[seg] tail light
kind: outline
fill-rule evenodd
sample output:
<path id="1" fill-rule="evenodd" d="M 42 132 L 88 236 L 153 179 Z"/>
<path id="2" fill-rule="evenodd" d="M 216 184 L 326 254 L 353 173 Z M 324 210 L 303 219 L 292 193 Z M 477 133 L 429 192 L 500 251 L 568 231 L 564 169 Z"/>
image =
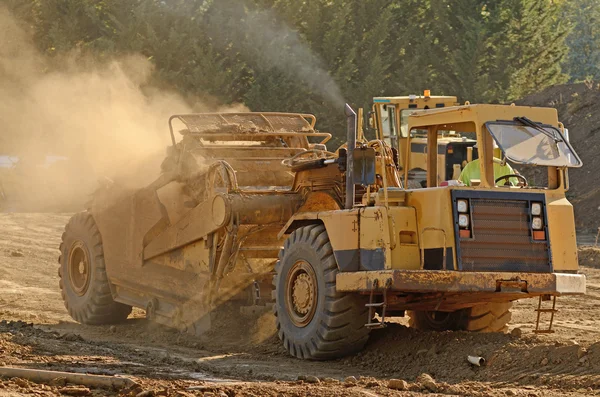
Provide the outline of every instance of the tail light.
<path id="1" fill-rule="evenodd" d="M 459 238 L 471 238 L 471 221 L 469 201 L 466 199 L 460 199 L 456 201 L 456 208 L 458 213 L 458 217 L 457 221 L 459 230 Z"/>
<path id="2" fill-rule="evenodd" d="M 543 209 L 543 203 L 539 202 L 532 202 L 530 205 L 531 223 L 532 235 L 532 239 L 538 241 L 542 241 L 546 240 L 546 234 L 544 222 Z"/>

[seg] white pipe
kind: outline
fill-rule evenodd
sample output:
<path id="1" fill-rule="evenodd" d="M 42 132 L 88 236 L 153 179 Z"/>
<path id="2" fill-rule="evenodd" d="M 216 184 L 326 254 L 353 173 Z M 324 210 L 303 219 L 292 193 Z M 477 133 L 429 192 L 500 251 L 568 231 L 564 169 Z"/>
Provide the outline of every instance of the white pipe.
<path id="1" fill-rule="evenodd" d="M 480 366 L 485 365 L 486 361 L 483 357 L 473 356 L 468 356 L 467 359 L 469 363 L 476 366 Z"/>
<path id="2" fill-rule="evenodd" d="M 44 383 L 51 382 L 54 378 L 64 377 L 68 383 L 93 387 L 122 388 L 134 386 L 135 382 L 131 379 L 124 377 L 107 376 L 83 374 L 68 372 L 60 372 L 56 371 L 32 369 L 5 367 L 0 367 L 0 376 L 9 378 L 16 377 L 27 379 L 37 383 Z"/>

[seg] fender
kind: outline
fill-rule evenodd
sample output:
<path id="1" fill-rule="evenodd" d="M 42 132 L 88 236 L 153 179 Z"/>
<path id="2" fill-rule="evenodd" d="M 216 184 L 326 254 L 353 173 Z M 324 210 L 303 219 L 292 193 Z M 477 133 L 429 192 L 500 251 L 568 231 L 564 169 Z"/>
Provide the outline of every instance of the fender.
<path id="1" fill-rule="evenodd" d="M 364 270 L 384 270 L 386 250 L 382 247 L 373 246 L 372 241 L 380 240 L 371 236 L 367 239 L 361 237 L 361 215 L 365 209 L 360 207 L 355 209 L 317 212 L 303 212 L 292 216 L 278 234 L 279 240 L 300 227 L 316 224 L 323 224 L 328 234 L 339 269 L 343 272 L 348 272 Z M 381 217 L 381 223 L 385 218 Z"/>

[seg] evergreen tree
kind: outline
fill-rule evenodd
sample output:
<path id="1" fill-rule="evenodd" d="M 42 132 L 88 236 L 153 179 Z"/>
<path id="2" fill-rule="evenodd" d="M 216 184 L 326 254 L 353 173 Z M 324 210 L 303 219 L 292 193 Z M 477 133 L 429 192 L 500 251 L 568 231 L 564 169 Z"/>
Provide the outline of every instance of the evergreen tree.
<path id="1" fill-rule="evenodd" d="M 564 41 L 569 32 L 568 27 L 560 18 L 561 7 L 550 0 L 508 0 L 505 5 L 504 12 L 504 29 L 500 31 L 496 38 L 499 51 L 499 60 L 503 62 L 505 66 L 509 84 L 506 90 L 506 100 L 514 100 L 552 85 L 566 82 L 568 78 L 562 71 L 561 64 L 566 57 L 568 51 Z"/>
<path id="2" fill-rule="evenodd" d="M 569 47 L 569 54 L 565 64 L 567 70 L 570 74 L 570 81 L 581 81 L 587 79 L 600 79 L 600 5 L 597 0 L 571 0 L 567 3 L 567 8 L 565 18 L 573 21 L 573 29 L 571 33 L 567 38 L 567 43 Z"/>

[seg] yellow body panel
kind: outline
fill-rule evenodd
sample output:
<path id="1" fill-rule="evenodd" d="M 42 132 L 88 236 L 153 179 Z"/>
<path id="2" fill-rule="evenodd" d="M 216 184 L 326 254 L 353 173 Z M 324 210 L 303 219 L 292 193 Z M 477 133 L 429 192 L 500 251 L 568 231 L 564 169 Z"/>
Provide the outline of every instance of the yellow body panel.
<path id="1" fill-rule="evenodd" d="M 446 188 L 432 188 L 430 189 L 419 189 L 409 191 L 407 198 L 406 204 L 415 208 L 418 215 L 417 220 L 420 245 L 425 249 L 447 247 L 452 247 L 454 244 L 454 224 L 452 218 L 452 209 L 450 195 L 450 189 Z"/>
<path id="2" fill-rule="evenodd" d="M 432 125 L 440 125 L 445 129 L 453 124 L 461 124 L 461 131 L 466 132 L 475 132 L 465 129 L 471 121 L 479 125 L 488 121 L 499 120 L 511 120 L 515 117 L 519 117 L 525 115 L 532 120 L 559 127 L 557 110 L 553 108 L 532 107 L 524 106 L 515 106 L 480 104 L 468 105 L 428 110 L 427 111 L 417 110 L 410 115 L 409 120 L 409 129 L 422 127 L 426 127 Z"/>
<path id="3" fill-rule="evenodd" d="M 419 234 L 417 226 L 417 210 L 413 207 L 390 207 L 389 212 L 391 216 L 395 237 L 397 242 L 391 252 L 391 261 L 390 266 L 386 266 L 386 269 L 420 269 L 420 261 Z"/>
<path id="4" fill-rule="evenodd" d="M 563 196 L 554 192 L 548 192 L 546 195 L 547 214 L 549 230 L 549 236 L 551 243 L 551 251 L 553 263 L 553 267 L 555 271 L 576 271 L 578 267 L 577 247 L 575 229 L 573 208 L 570 202 Z"/>

